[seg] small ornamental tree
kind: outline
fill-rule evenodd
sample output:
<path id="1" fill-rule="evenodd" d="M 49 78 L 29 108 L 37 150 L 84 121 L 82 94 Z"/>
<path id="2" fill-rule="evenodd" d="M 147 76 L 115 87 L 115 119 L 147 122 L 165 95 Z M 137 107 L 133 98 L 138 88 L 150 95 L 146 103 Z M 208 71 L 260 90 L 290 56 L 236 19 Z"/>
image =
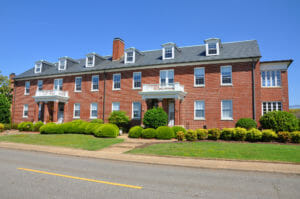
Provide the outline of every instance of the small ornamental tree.
<path id="1" fill-rule="evenodd" d="M 110 115 L 108 119 L 109 121 L 109 123 L 117 125 L 118 127 L 124 131 L 128 128 L 129 120 L 130 122 L 128 115 L 127 117 L 126 112 L 122 111 L 113 111 Z"/>
<path id="2" fill-rule="evenodd" d="M 8 99 L 4 94 L 0 94 L 0 123 L 10 123 L 10 103 Z"/>
<path id="3" fill-rule="evenodd" d="M 294 115 L 291 113 L 283 111 L 272 111 L 274 112 L 269 112 L 265 114 L 261 117 L 259 121 L 263 129 L 272 129 L 277 132 L 284 131 L 288 131 L 290 132 L 298 130 L 298 120 L 295 115 Z"/>
<path id="4" fill-rule="evenodd" d="M 158 107 L 159 108 L 154 108 L 147 111 L 144 116 L 143 123 L 144 124 L 146 128 L 155 128 L 155 129 L 161 126 L 166 126 L 168 121 L 168 116 L 167 114 L 162 108 Z"/>

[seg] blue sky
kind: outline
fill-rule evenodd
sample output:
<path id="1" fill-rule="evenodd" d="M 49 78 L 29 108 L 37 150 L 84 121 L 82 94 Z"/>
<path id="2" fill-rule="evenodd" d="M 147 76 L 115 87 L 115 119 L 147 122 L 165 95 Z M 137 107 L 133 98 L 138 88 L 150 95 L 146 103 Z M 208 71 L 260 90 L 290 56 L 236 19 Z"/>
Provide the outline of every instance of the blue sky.
<path id="1" fill-rule="evenodd" d="M 299 51 L 300 45 L 300 1 L 295 0 L 269 1 L 258 0 L 244 1 L 203 1 L 197 0 L 173 1 L 144 1 L 140 0 L 122 1 L 91 1 L 87 0 L 77 1 L 52 0 L 36 1 L 27 0 L 23 1 L 0 0 L 0 69 L 5 76 L 13 72 L 19 74 L 34 66 L 34 62 L 42 59 L 52 62 L 63 56 L 69 56 L 73 58 L 81 58 L 90 52 L 96 52 L 101 55 L 109 55 L 112 51 L 112 41 L 114 37 L 121 37 L 125 42 L 127 47 L 135 47 L 141 50 L 159 49 L 161 44 L 171 41 L 180 46 L 203 44 L 203 40 L 210 37 L 218 37 L 224 42 L 257 39 L 259 44 L 262 55 L 262 60 L 295 59 L 289 70 L 289 87 L 290 105 L 300 104 L 300 69 L 299 64 L 300 55 Z"/>

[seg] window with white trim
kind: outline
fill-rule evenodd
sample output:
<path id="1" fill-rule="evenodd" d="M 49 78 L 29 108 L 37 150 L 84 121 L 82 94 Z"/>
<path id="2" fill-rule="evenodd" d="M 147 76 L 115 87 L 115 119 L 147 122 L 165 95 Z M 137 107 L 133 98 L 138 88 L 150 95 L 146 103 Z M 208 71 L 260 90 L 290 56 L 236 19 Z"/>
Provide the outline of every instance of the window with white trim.
<path id="1" fill-rule="evenodd" d="M 112 112 L 115 111 L 119 111 L 120 109 L 120 102 L 112 102 Z"/>
<path id="2" fill-rule="evenodd" d="M 262 105 L 262 115 L 263 115 L 268 112 L 275 111 L 282 111 L 282 102 L 276 101 L 274 102 L 263 102 Z"/>
<path id="3" fill-rule="evenodd" d="M 98 117 L 98 104 L 96 103 L 91 103 L 90 108 L 90 118 L 94 119 Z"/>
<path id="4" fill-rule="evenodd" d="M 113 74 L 113 90 L 120 90 L 121 88 L 121 74 L 119 73 L 117 74 Z"/>
<path id="5" fill-rule="evenodd" d="M 133 51 L 127 51 L 129 52 L 125 52 L 125 64 L 128 63 L 134 63 L 135 61 L 135 52 Z"/>
<path id="6" fill-rule="evenodd" d="M 39 91 L 43 90 L 43 80 L 38 80 L 37 85 L 38 92 Z"/>
<path id="7" fill-rule="evenodd" d="M 65 70 L 66 68 L 66 59 L 63 59 L 59 60 L 59 70 Z"/>
<path id="8" fill-rule="evenodd" d="M 25 95 L 29 95 L 30 93 L 30 81 L 26 81 L 25 84 L 25 89 L 24 93 Z"/>
<path id="9" fill-rule="evenodd" d="M 26 118 L 28 117 L 28 104 L 24 104 L 23 109 L 23 117 Z"/>
<path id="10" fill-rule="evenodd" d="M 57 90 L 62 91 L 63 83 L 63 79 L 55 79 L 54 82 L 54 90 Z"/>
<path id="11" fill-rule="evenodd" d="M 194 119 L 200 119 L 204 120 L 205 118 L 205 102 L 202 100 L 198 100 L 194 102 Z"/>
<path id="12" fill-rule="evenodd" d="M 170 70 L 161 70 L 160 73 L 160 85 L 165 86 L 165 85 L 169 85 L 174 83 L 174 70 L 172 69 Z"/>
<path id="13" fill-rule="evenodd" d="M 224 120 L 232 120 L 233 118 L 233 111 L 232 100 L 222 100 L 221 103 L 221 119 Z"/>
<path id="14" fill-rule="evenodd" d="M 204 86 L 205 84 L 205 69 L 203 68 L 195 68 L 194 71 L 194 86 Z"/>
<path id="15" fill-rule="evenodd" d="M 92 86 L 91 90 L 94 91 L 98 91 L 99 89 L 99 76 L 98 75 L 94 75 L 93 77 L 92 75 L 92 84 L 91 88 Z"/>
<path id="16" fill-rule="evenodd" d="M 173 58 L 173 47 L 165 47 L 164 50 L 164 57 L 165 59 L 169 59 Z"/>
<path id="17" fill-rule="evenodd" d="M 132 105 L 132 118 L 135 119 L 140 119 L 141 115 L 141 103 L 139 102 L 133 102 Z"/>
<path id="18" fill-rule="evenodd" d="M 35 68 L 34 72 L 37 73 L 41 73 L 42 69 L 42 63 L 37 63 L 35 64 Z"/>
<path id="19" fill-rule="evenodd" d="M 207 44 L 208 46 L 208 55 L 217 55 L 218 53 L 217 47 L 217 43 L 209 43 Z"/>
<path id="20" fill-rule="evenodd" d="M 232 66 L 221 66 L 221 85 L 232 85 Z"/>
<path id="21" fill-rule="evenodd" d="M 81 87 L 82 83 L 82 77 L 75 77 L 75 92 L 81 92 L 82 90 L 82 85 Z"/>
<path id="22" fill-rule="evenodd" d="M 281 85 L 281 71 L 279 70 L 273 70 L 269 71 L 261 71 L 261 77 L 262 87 L 280 87 Z"/>
<path id="23" fill-rule="evenodd" d="M 141 88 L 141 72 L 133 72 L 133 88 L 137 89 Z"/>
<path id="24" fill-rule="evenodd" d="M 75 103 L 74 106 L 73 118 L 80 118 L 80 103 Z"/>
<path id="25" fill-rule="evenodd" d="M 95 56 L 90 56 L 86 57 L 86 67 L 94 67 L 94 64 Z"/>

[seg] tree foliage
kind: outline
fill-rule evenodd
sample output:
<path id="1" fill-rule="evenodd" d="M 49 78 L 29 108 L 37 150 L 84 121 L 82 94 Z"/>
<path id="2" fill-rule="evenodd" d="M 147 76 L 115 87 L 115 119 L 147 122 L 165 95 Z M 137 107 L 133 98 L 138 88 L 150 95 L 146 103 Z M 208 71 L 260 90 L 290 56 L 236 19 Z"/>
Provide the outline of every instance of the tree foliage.
<path id="1" fill-rule="evenodd" d="M 8 77 L 1 74 L 1 70 L 0 73 L 0 94 L 4 95 L 8 100 L 11 105 L 12 99 L 12 90 L 10 86 L 10 82 Z"/>

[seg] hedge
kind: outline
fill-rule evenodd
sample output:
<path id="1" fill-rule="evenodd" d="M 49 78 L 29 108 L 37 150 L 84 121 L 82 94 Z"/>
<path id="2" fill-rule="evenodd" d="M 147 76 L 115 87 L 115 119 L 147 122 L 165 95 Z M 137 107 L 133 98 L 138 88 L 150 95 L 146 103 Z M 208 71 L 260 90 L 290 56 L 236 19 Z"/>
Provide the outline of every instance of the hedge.
<path id="1" fill-rule="evenodd" d="M 281 142 L 286 143 L 284 142 L 289 142 L 291 138 L 291 136 L 290 132 L 279 132 L 278 135 L 278 141 Z"/>
<path id="2" fill-rule="evenodd" d="M 248 130 L 254 128 L 258 127 L 257 126 L 256 120 L 255 122 L 253 119 L 249 118 L 242 118 L 238 120 L 235 126 L 238 127 L 244 128 Z"/>
<path id="3" fill-rule="evenodd" d="M 208 138 L 208 130 L 206 129 L 196 129 L 196 131 L 194 131 L 198 134 L 197 135 L 198 140 L 204 140 Z"/>
<path id="4" fill-rule="evenodd" d="M 103 124 L 103 120 L 101 119 L 94 119 L 89 122 L 92 123 Z"/>
<path id="5" fill-rule="evenodd" d="M 249 130 L 248 129 L 246 136 L 246 140 L 252 142 L 254 142 L 261 141 L 262 137 L 262 132 L 259 130 L 254 128 Z"/>
<path id="6" fill-rule="evenodd" d="M 221 132 L 220 139 L 227 140 L 231 140 L 234 135 L 234 128 L 223 128 Z"/>
<path id="7" fill-rule="evenodd" d="M 4 124 L 0 123 L 0 132 L 4 131 Z"/>
<path id="8" fill-rule="evenodd" d="M 300 131 L 296 131 L 291 133 L 291 138 L 292 142 L 296 143 L 300 143 Z"/>
<path id="9" fill-rule="evenodd" d="M 196 132 L 193 130 L 189 129 L 185 135 L 186 140 L 189 141 L 193 141 L 197 140 L 197 132 Z"/>
<path id="10" fill-rule="evenodd" d="M 297 131 L 298 129 L 298 120 L 294 114 L 288 112 L 282 111 L 272 111 L 274 112 L 269 112 L 263 115 L 259 120 L 262 128 L 265 129 L 272 129 L 277 132 L 284 131 L 290 131 L 288 132 Z"/>
<path id="11" fill-rule="evenodd" d="M 62 126 L 62 124 L 48 123 L 44 125 L 40 128 L 40 133 L 43 134 L 63 134 L 64 132 Z"/>
<path id="12" fill-rule="evenodd" d="M 104 124 L 100 126 L 94 130 L 94 134 L 96 137 L 111 138 L 116 138 L 118 136 L 119 132 L 119 128 L 112 124 L 107 123 L 109 124 Z"/>
<path id="13" fill-rule="evenodd" d="M 96 129 L 97 128 L 101 126 L 103 124 L 97 123 L 89 123 L 86 125 L 85 132 L 83 133 L 88 134 L 93 134 L 93 133 Z"/>
<path id="14" fill-rule="evenodd" d="M 267 142 L 273 141 L 277 139 L 278 137 L 276 133 L 272 130 L 266 129 L 268 130 L 263 130 L 262 133 L 262 141 Z"/>
<path id="15" fill-rule="evenodd" d="M 246 138 L 247 130 L 244 128 L 238 127 L 234 129 L 233 137 L 232 135 L 233 140 L 240 141 L 244 141 Z"/>
<path id="16" fill-rule="evenodd" d="M 185 128 L 181 126 L 173 126 L 172 128 L 174 132 L 175 135 L 177 135 L 177 132 L 181 131 L 185 133 L 187 132 Z"/>
<path id="17" fill-rule="evenodd" d="M 18 130 L 21 131 L 32 131 L 33 129 L 33 123 L 31 122 L 23 122 L 18 125 Z"/>
<path id="18" fill-rule="evenodd" d="M 156 131 L 156 135 L 157 139 L 171 139 L 175 137 L 173 129 L 167 126 L 161 126 L 157 128 Z"/>
<path id="19" fill-rule="evenodd" d="M 133 138 L 140 138 L 143 130 L 143 128 L 139 126 L 135 126 L 131 128 L 130 128 L 129 132 L 128 137 Z"/>
<path id="20" fill-rule="evenodd" d="M 176 135 L 177 140 L 180 141 L 184 141 L 185 137 L 185 133 L 182 131 L 178 131 Z"/>
<path id="21" fill-rule="evenodd" d="M 41 127 L 45 124 L 41 121 L 39 121 L 34 124 L 33 125 L 33 131 L 35 132 L 39 132 L 40 127 Z"/>
<path id="22" fill-rule="evenodd" d="M 148 129 L 143 129 L 141 133 L 141 137 L 144 138 L 149 139 L 157 137 L 156 136 L 156 130 L 152 128 L 146 128 Z"/>
<path id="23" fill-rule="evenodd" d="M 221 134 L 221 130 L 217 128 L 212 128 L 214 129 L 209 129 L 208 132 L 208 139 L 211 140 L 218 140 L 219 139 Z"/>

